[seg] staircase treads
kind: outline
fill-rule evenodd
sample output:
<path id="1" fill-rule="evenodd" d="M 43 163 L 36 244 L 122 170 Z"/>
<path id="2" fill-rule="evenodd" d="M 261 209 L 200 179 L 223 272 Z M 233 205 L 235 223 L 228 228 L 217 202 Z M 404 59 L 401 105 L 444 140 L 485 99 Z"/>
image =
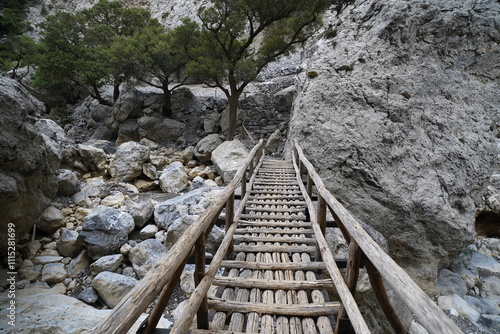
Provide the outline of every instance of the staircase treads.
<path id="1" fill-rule="evenodd" d="M 292 262 L 284 263 L 275 263 L 257 262 L 237 261 L 223 260 L 221 266 L 222 267 L 227 268 L 259 270 L 301 270 L 305 271 L 326 270 L 326 264 L 323 262 L 310 262 L 296 263 Z"/>
<path id="2" fill-rule="evenodd" d="M 268 215 L 264 214 L 260 215 L 252 214 L 243 214 L 239 217 L 244 220 L 250 219 L 257 220 L 289 220 L 291 221 L 296 220 L 301 221 L 305 221 L 308 219 L 304 216 L 306 215 L 297 216 L 299 215 L 294 216 L 290 215 Z"/>
<path id="3" fill-rule="evenodd" d="M 334 315 L 338 314 L 340 303 L 336 302 L 328 302 L 320 305 L 318 304 L 294 304 L 290 305 L 282 304 L 269 304 L 263 303 L 241 302 L 222 300 L 210 298 L 208 301 L 209 308 L 217 311 L 232 312 L 238 312 L 245 313 L 254 312 L 262 314 L 267 314 L 287 316 L 306 317 L 313 317 L 327 315 Z"/>
<path id="4" fill-rule="evenodd" d="M 267 236 L 261 237 L 240 235 L 236 235 L 232 238 L 236 241 L 245 242 L 265 242 L 263 243 L 270 242 L 290 243 L 305 244 L 316 244 L 316 238 L 292 237 Z"/>
<path id="5" fill-rule="evenodd" d="M 284 226 L 280 226 L 277 228 L 269 228 L 266 222 L 261 225 L 249 225 L 254 227 L 238 228 L 235 230 L 235 234 L 258 233 L 275 234 L 298 235 L 304 234 L 306 235 L 315 233 L 313 229 L 291 230 L 278 229 L 280 227 L 289 227 L 289 225 Z M 305 223 L 300 223 L 298 224 L 302 225 Z M 304 227 L 311 227 L 309 225 Z"/>
<path id="6" fill-rule="evenodd" d="M 259 279 L 235 277 L 220 276 L 216 276 L 213 281 L 212 285 L 218 286 L 248 288 L 252 289 L 253 288 L 275 290 L 281 289 L 284 290 L 311 290 L 332 289 L 334 285 L 331 279 L 325 279 L 312 281 L 290 280 L 275 280 Z"/>
<path id="7" fill-rule="evenodd" d="M 282 252 L 285 253 L 316 253 L 316 246 L 299 246 L 277 245 L 234 245 L 234 252 L 240 252 L 263 253 Z"/>

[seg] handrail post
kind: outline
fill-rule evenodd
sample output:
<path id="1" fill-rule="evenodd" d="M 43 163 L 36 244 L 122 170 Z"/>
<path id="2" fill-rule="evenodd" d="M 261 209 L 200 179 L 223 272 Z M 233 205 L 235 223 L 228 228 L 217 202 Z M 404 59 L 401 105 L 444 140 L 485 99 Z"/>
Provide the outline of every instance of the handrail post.
<path id="1" fill-rule="evenodd" d="M 242 177 L 241 186 L 241 198 L 244 198 L 245 194 L 246 196 L 247 180 L 247 171 L 245 168 L 245 170 Z"/>
<path id="2" fill-rule="evenodd" d="M 233 222 L 234 214 L 234 190 L 231 195 L 228 199 L 226 203 L 226 213 L 225 232 L 227 232 L 228 231 Z M 231 243 L 227 253 L 229 254 L 233 252 L 233 243 Z"/>
<path id="3" fill-rule="evenodd" d="M 181 266 L 179 266 L 173 276 L 171 281 L 166 284 L 161 292 L 159 297 L 149 316 L 145 320 L 136 333 L 141 334 L 153 334 L 160 319 L 177 284 L 181 276 L 187 261 L 187 257 Z"/>
<path id="4" fill-rule="evenodd" d="M 309 173 L 307 173 L 307 193 L 310 198 L 312 198 L 312 192 L 313 186 L 313 182 Z"/>
<path id="5" fill-rule="evenodd" d="M 195 244 L 195 271 L 194 276 L 195 286 L 198 286 L 199 284 L 205 276 L 205 267 L 206 257 L 205 253 L 206 247 L 206 236 L 203 232 L 198 239 Z M 205 295 L 197 312 L 197 329 L 209 329 L 208 308 L 208 303 L 207 296 Z"/>
<path id="6" fill-rule="evenodd" d="M 359 269 L 361 265 L 362 252 L 360 248 L 356 242 L 351 239 L 348 248 L 348 258 L 346 275 L 345 280 L 348 287 L 353 297 L 354 297 L 356 291 L 356 287 L 359 275 Z M 343 326 L 347 326 L 348 322 L 350 324 L 345 308 L 341 305 L 337 318 L 336 324 L 335 333 L 338 334 Z"/>
<path id="7" fill-rule="evenodd" d="M 391 303 L 389 298 L 380 273 L 377 269 L 368 258 L 364 256 L 363 262 L 367 271 L 370 283 L 373 289 L 375 295 L 383 311 L 396 333 L 400 333 L 404 334 L 408 333 L 408 330 L 401 321 L 399 317 Z"/>

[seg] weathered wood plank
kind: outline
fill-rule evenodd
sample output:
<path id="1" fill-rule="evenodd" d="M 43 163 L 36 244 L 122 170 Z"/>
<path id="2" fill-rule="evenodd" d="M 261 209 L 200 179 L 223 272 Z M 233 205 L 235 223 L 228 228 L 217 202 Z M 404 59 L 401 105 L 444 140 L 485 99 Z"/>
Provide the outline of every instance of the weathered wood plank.
<path id="1" fill-rule="evenodd" d="M 253 246 L 241 245 L 237 245 L 233 247 L 235 252 L 295 252 L 316 253 L 316 247 L 312 246 L 286 246 L 280 245 L 282 246 L 270 245 L 257 245 Z"/>
<path id="2" fill-rule="evenodd" d="M 267 227 L 266 223 L 262 223 L 264 224 L 260 226 L 258 225 L 252 227 L 242 228 L 238 228 L 235 233 L 239 234 L 252 233 L 256 233 L 261 232 L 271 234 L 295 234 L 299 233 L 304 234 L 312 234 L 314 231 L 311 229 L 306 229 L 302 227 L 301 228 L 303 229 L 299 230 L 295 230 L 297 231 L 286 229 L 289 225 L 279 227 L 275 228 L 267 228 Z"/>
<path id="3" fill-rule="evenodd" d="M 213 285 L 220 286 L 248 288 L 256 287 L 254 288 L 277 290 L 275 289 L 292 290 L 302 290 L 325 289 L 330 289 L 334 287 L 333 283 L 330 279 L 325 279 L 313 281 L 297 280 L 291 280 L 271 281 L 263 279 L 253 279 L 249 278 L 243 279 L 235 277 L 231 278 L 220 276 L 216 276 L 213 281 Z"/>
<path id="4" fill-rule="evenodd" d="M 260 237 L 236 235 L 235 234 L 234 239 L 235 241 L 248 242 L 254 241 L 271 242 L 294 243 L 292 242 L 307 244 L 313 244 L 317 243 L 315 238 L 293 237 L 283 237 L 285 236 L 279 237 Z"/>
<path id="5" fill-rule="evenodd" d="M 299 228 L 303 227 L 304 228 L 309 228 L 313 225 L 309 222 L 291 222 L 287 221 L 283 222 L 277 222 L 255 221 L 244 221 L 240 220 L 239 223 L 240 226 L 264 227 L 281 227 L 285 228 L 287 227 L 292 228 L 294 227 Z M 272 219 L 268 219 L 262 218 L 262 220 L 270 220 Z M 287 232 L 283 232 L 281 233 L 285 233 Z"/>
<path id="6" fill-rule="evenodd" d="M 305 216 L 293 215 L 278 215 L 280 214 L 273 215 L 263 214 L 259 215 L 253 214 L 244 214 L 240 217 L 243 219 L 249 219 L 270 220 L 288 220 L 288 221 L 292 220 L 296 220 L 305 221 L 306 217 Z"/>

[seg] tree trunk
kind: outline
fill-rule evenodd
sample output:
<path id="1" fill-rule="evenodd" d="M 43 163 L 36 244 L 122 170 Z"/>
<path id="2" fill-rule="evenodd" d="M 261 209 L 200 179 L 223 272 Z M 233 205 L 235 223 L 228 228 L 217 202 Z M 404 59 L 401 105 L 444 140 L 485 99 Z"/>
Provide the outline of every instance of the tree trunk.
<path id="1" fill-rule="evenodd" d="M 94 85 L 92 86 L 94 93 L 94 95 L 91 94 L 92 97 L 98 100 L 99 103 L 105 105 L 109 106 L 113 106 L 113 103 L 109 101 L 108 101 L 101 96 L 99 91 L 96 85 Z"/>
<path id="2" fill-rule="evenodd" d="M 172 116 L 171 103 L 171 91 L 168 89 L 169 88 L 164 86 L 162 89 L 163 89 L 164 102 L 162 110 L 164 115 L 167 117 L 171 117 Z"/>
<path id="3" fill-rule="evenodd" d="M 116 102 L 120 94 L 120 84 L 122 83 L 118 82 L 115 82 L 114 84 L 113 97 L 113 101 Z"/>
<path id="4" fill-rule="evenodd" d="M 229 141 L 235 140 L 234 139 L 236 132 L 237 123 L 238 119 L 237 120 L 238 105 L 240 94 L 241 93 L 233 93 L 228 99 L 229 108 L 228 113 L 228 131 L 226 139 Z"/>

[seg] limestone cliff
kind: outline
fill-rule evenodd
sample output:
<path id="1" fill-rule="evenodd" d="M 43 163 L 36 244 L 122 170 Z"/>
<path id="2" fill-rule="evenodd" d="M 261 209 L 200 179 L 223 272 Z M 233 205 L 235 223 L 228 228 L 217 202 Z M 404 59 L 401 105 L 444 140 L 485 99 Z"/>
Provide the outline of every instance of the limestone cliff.
<path id="1" fill-rule="evenodd" d="M 424 286 L 436 277 L 438 269 L 448 263 L 474 236 L 474 218 L 490 175 L 494 172 L 499 145 L 500 95 L 499 85 L 500 67 L 500 3 L 494 0 L 460 1 L 414 0 L 410 1 L 358 0 L 338 17 L 332 15 L 325 21 L 324 32 L 303 51 L 303 73 L 299 76 L 298 95 L 294 103 L 289 138 L 296 138 L 333 193 L 356 217 L 377 229 L 388 239 L 390 255 Z"/>

